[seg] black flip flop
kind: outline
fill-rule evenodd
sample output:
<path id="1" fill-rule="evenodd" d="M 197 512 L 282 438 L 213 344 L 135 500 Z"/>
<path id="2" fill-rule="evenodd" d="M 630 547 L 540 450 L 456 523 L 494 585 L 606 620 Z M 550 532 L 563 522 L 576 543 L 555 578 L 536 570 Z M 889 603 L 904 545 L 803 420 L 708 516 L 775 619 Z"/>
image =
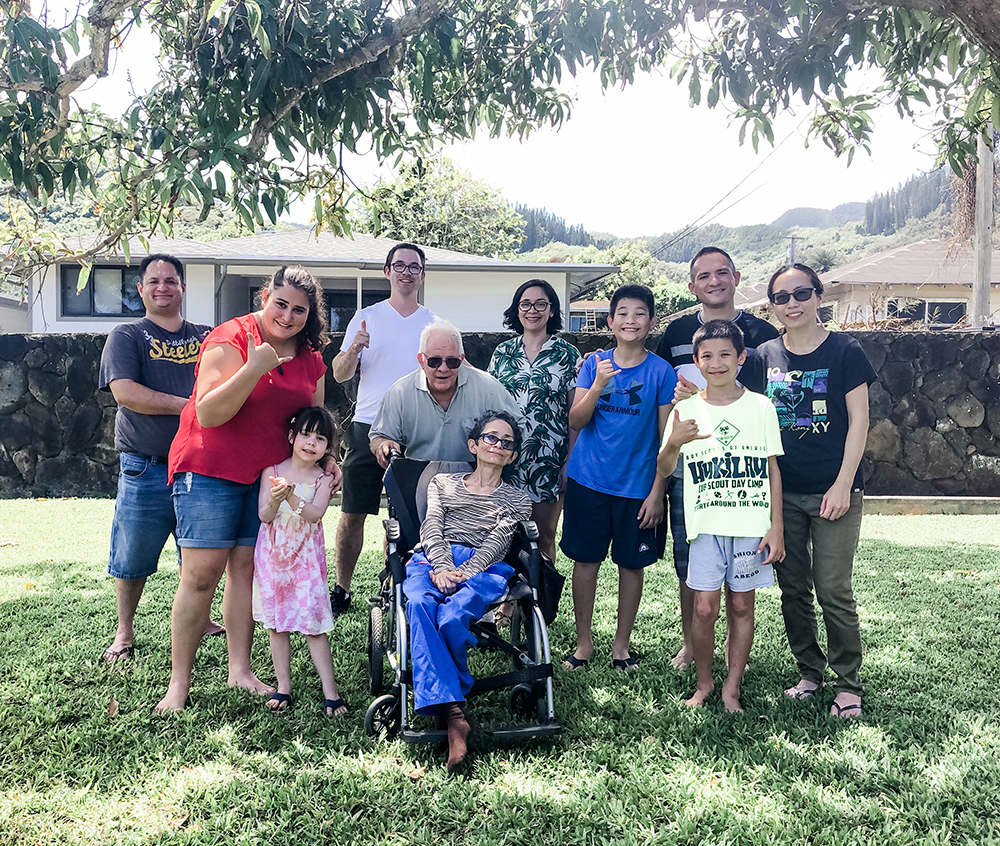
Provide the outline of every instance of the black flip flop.
<path id="1" fill-rule="evenodd" d="M 276 691 L 268 697 L 268 701 L 273 701 L 279 703 L 277 707 L 267 707 L 273 712 L 278 712 L 290 710 L 292 706 L 292 698 L 290 694 L 281 693 Z"/>
<path id="2" fill-rule="evenodd" d="M 637 671 L 640 661 L 638 657 L 630 655 L 627 659 L 613 659 L 611 665 L 613 669 L 620 671 Z"/>
<path id="3" fill-rule="evenodd" d="M 324 699 L 321 706 L 324 710 L 328 708 L 334 712 L 331 716 L 345 716 L 347 713 L 338 715 L 336 712 L 338 708 L 342 707 L 347 708 L 347 703 L 341 698 L 332 700 L 330 699 Z"/>
<path id="4" fill-rule="evenodd" d="M 854 718 L 858 718 L 862 716 L 862 706 L 861 702 L 852 703 L 842 706 L 834 701 L 831 706 L 831 716 L 841 719 Z M 855 710 L 858 713 L 847 713 Z"/>
<path id="5" fill-rule="evenodd" d="M 589 659 L 581 659 L 572 654 L 570 654 L 562 659 L 562 664 L 569 664 L 568 670 L 575 671 L 582 668 L 586 668 L 589 664 Z"/>

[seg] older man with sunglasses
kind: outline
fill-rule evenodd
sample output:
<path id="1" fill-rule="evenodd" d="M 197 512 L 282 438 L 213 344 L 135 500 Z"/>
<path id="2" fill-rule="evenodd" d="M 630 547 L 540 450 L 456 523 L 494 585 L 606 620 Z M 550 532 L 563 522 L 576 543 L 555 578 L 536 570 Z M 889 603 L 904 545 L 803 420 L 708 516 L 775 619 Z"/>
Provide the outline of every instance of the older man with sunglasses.
<path id="1" fill-rule="evenodd" d="M 450 322 L 436 319 L 421 332 L 418 356 L 419 368 L 396 382 L 385 395 L 370 432 L 371 450 L 381 466 L 387 466 L 391 451 L 405 452 L 408 457 L 424 460 L 463 461 L 472 459 L 468 446 L 467 434 L 476 420 L 488 411 L 507 411 L 524 428 L 523 415 L 508 391 L 496 379 L 466 362 L 461 334 Z"/>

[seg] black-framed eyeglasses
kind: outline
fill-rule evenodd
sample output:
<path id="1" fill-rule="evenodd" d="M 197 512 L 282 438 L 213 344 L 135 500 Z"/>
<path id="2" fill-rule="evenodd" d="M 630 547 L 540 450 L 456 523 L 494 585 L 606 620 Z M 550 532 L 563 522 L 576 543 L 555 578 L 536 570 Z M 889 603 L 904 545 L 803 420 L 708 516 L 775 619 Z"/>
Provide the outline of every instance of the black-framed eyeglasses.
<path id="1" fill-rule="evenodd" d="M 423 266 L 417 263 L 413 263 L 407 264 L 398 260 L 390 265 L 391 269 L 397 273 L 401 273 L 407 271 L 412 275 L 416 276 L 422 273 L 424 269 Z"/>
<path id="2" fill-rule="evenodd" d="M 786 305 L 792 297 L 798 302 L 807 302 L 813 295 L 815 290 L 812 286 L 795 288 L 792 292 L 784 291 L 775 292 L 769 295 L 770 302 L 777 305 Z"/>
<path id="3" fill-rule="evenodd" d="M 506 451 L 513 451 L 515 444 L 514 439 L 502 438 L 492 433 L 484 433 L 479 436 L 479 439 L 489 445 L 500 445 L 501 448 Z"/>
<path id="4" fill-rule="evenodd" d="M 443 362 L 449 370 L 456 370 L 461 366 L 462 360 L 460 357 L 448 356 L 450 357 L 433 356 L 425 358 L 426 364 L 432 369 L 438 369 Z"/>
<path id="5" fill-rule="evenodd" d="M 534 301 L 524 300 L 518 301 L 518 307 L 519 311 L 524 312 L 534 311 L 540 313 L 545 311 L 550 307 L 550 303 L 548 299 L 541 299 Z"/>

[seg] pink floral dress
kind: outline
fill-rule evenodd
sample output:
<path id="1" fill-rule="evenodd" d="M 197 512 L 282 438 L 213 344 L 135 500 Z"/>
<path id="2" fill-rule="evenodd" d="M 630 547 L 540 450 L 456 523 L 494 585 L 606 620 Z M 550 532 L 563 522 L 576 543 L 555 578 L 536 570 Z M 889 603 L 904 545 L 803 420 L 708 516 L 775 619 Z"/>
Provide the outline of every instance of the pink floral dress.
<path id="1" fill-rule="evenodd" d="M 311 523 L 294 513 L 287 501 L 283 501 L 271 523 L 261 523 L 255 547 L 252 601 L 252 612 L 254 620 L 275 631 L 319 635 L 333 630 L 333 619 L 328 590 L 325 541 L 321 522 Z M 296 483 L 294 493 L 305 502 L 311 502 L 320 478 L 314 482 Z"/>

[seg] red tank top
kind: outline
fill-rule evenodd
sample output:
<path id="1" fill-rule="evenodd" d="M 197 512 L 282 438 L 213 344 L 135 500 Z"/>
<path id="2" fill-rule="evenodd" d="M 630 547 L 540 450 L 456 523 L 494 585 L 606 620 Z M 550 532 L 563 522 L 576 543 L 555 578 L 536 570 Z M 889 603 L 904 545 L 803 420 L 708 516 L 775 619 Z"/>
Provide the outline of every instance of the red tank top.
<path id="1" fill-rule="evenodd" d="M 281 374 L 276 368 L 263 375 L 235 416 L 221 426 L 209 428 L 202 427 L 196 418 L 194 393 L 181 413 L 179 427 L 169 452 L 168 469 L 171 483 L 176 474 L 189 471 L 244 484 L 255 482 L 265 467 L 279 463 L 290 455 L 291 449 L 287 436 L 289 419 L 297 410 L 312 405 L 318 381 L 325 376 L 326 366 L 319 352 L 303 347 L 292 360 L 283 364 Z M 196 379 L 204 351 L 214 344 L 226 344 L 238 349 L 245 362 L 247 354 L 247 334 L 251 333 L 258 344 L 263 342 L 256 321 L 252 314 L 225 321 L 204 338 L 195 371 Z"/>

